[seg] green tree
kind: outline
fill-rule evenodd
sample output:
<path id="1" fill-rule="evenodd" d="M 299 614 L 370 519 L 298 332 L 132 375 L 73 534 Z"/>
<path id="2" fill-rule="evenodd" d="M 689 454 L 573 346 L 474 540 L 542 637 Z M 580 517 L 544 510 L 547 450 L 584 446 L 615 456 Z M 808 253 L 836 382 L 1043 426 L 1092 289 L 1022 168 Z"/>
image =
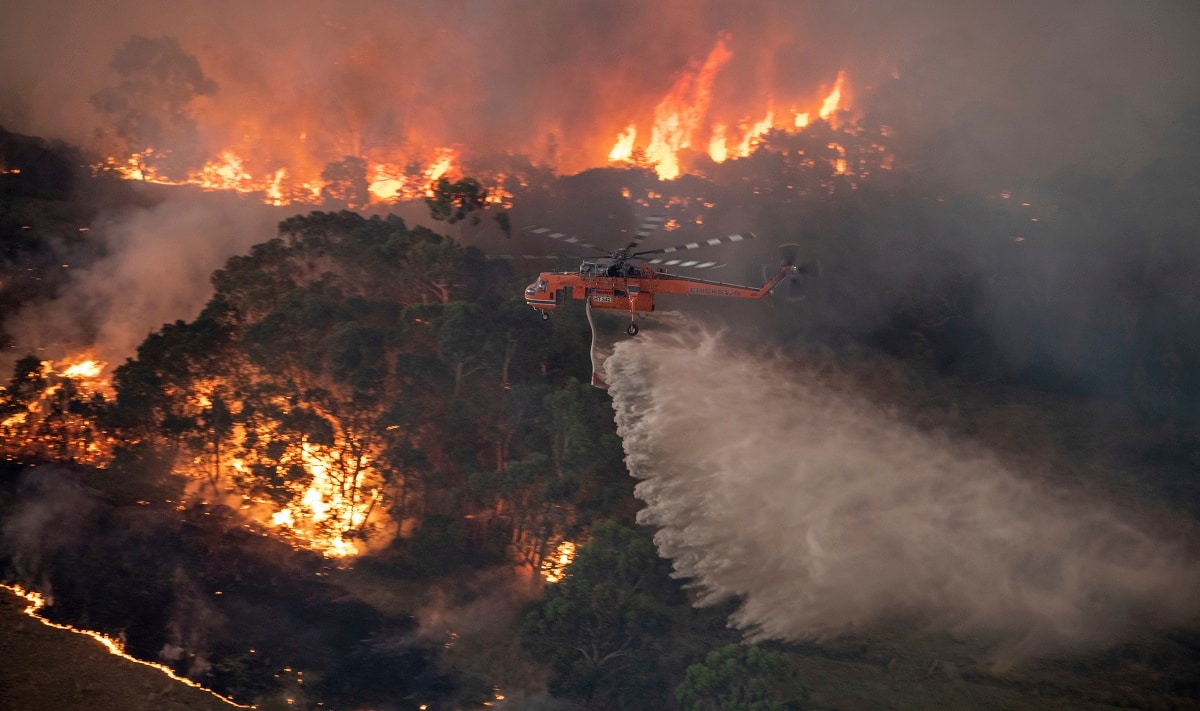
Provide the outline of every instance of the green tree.
<path id="1" fill-rule="evenodd" d="M 432 219 L 454 224 L 465 219 L 470 215 L 472 224 L 479 224 L 479 216 L 472 214 L 485 208 L 488 193 L 478 180 L 469 176 L 453 183 L 444 177 L 438 179 L 432 187 L 433 195 L 425 199 Z"/>
<path id="2" fill-rule="evenodd" d="M 454 374 L 453 396 L 458 398 L 465 378 L 488 367 L 491 347 L 489 329 L 490 321 L 485 311 L 475 303 L 455 301 L 444 308 L 435 323 L 439 355 L 452 367 Z"/>
<path id="3" fill-rule="evenodd" d="M 669 564 L 660 558 L 648 533 L 610 520 L 592 528 L 592 540 L 579 551 L 562 581 L 548 589 L 544 601 L 525 618 L 522 628 L 522 643 L 534 658 L 551 666 L 550 690 L 557 695 L 582 699 L 594 708 L 663 708 L 670 698 L 658 663 L 670 638 L 670 607 L 684 601 L 678 586 L 669 576 Z"/>
<path id="4" fill-rule="evenodd" d="M 461 273 L 463 262 L 463 250 L 451 239 L 442 237 L 420 227 L 415 233 L 422 238 L 410 247 L 405 256 L 408 265 L 413 272 L 413 280 L 422 287 L 421 300 L 426 303 L 430 295 L 436 297 L 439 303 L 448 304 L 452 299 L 451 289 L 455 284 Z"/>
<path id="5" fill-rule="evenodd" d="M 730 644 L 709 653 L 704 663 L 689 666 L 684 680 L 675 690 L 676 697 L 684 711 L 791 711 L 803 708 L 802 702 L 807 698 L 807 692 L 796 676 L 795 662 L 791 655 L 754 645 Z"/>

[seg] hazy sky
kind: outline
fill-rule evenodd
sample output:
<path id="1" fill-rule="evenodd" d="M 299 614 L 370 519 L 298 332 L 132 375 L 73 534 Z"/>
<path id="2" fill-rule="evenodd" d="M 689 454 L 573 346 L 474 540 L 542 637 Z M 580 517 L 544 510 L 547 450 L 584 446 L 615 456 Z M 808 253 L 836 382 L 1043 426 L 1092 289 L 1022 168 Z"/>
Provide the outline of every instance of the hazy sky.
<path id="1" fill-rule="evenodd" d="M 814 96 L 844 69 L 848 93 L 858 109 L 876 109 L 897 126 L 932 132 L 967 121 L 976 140 L 1012 144 L 1014 123 L 1030 160 L 1059 161 L 1095 157 L 1117 143 L 1137 147 L 1154 141 L 1184 105 L 1200 102 L 1200 13 L 1195 3 L 1074 0 L 1059 2 L 795 2 L 587 1 L 427 2 L 374 0 L 176 3 L 1 0 L 0 5 L 0 126 L 87 143 L 102 120 L 88 104 L 87 97 L 115 80 L 108 66 L 113 51 L 134 34 L 176 37 L 218 86 L 218 93 L 195 103 L 202 135 L 212 151 L 277 125 L 329 156 L 432 143 L 463 146 L 472 151 L 518 151 L 571 168 L 601 161 L 613 138 L 629 121 L 645 121 L 677 75 L 706 56 L 721 31 L 729 32 L 734 56 L 714 85 L 713 111 L 729 121 L 760 119 L 768 107 Z M 1005 121 L 987 119 L 998 111 Z"/>

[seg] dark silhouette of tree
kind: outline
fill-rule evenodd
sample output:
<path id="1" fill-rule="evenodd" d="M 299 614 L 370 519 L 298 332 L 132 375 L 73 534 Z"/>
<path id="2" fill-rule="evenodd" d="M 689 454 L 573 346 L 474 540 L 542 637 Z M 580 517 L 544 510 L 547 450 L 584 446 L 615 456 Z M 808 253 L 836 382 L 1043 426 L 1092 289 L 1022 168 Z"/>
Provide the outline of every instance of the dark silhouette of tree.
<path id="1" fill-rule="evenodd" d="M 511 238 L 512 234 L 512 230 L 509 213 L 506 211 L 496 212 L 495 219 L 503 234 L 507 237 Z"/>
<path id="2" fill-rule="evenodd" d="M 426 198 L 426 203 L 429 208 L 432 219 L 455 224 L 470 216 L 472 225 L 479 224 L 479 215 L 474 213 L 485 209 L 488 192 L 476 178 L 466 177 L 454 182 L 443 177 L 438 179 L 432 186 L 433 195 Z"/>
<path id="3" fill-rule="evenodd" d="M 194 164 L 199 138 L 191 112 L 191 102 L 197 97 L 215 94 L 217 85 L 204 74 L 197 59 L 183 51 L 177 39 L 170 37 L 152 38 L 133 36 L 114 52 L 110 67 L 119 77 L 118 83 L 90 96 L 91 102 L 101 114 L 108 116 L 113 122 L 111 129 L 121 149 L 127 154 L 138 154 L 144 162 L 143 175 L 151 165 L 164 167 L 172 174 Z"/>
<path id="4" fill-rule="evenodd" d="M 325 182 L 320 192 L 323 201 L 353 208 L 362 208 L 368 206 L 371 198 L 367 176 L 367 161 L 361 157 L 347 156 L 341 160 L 328 163 L 321 172 L 321 179 Z"/>

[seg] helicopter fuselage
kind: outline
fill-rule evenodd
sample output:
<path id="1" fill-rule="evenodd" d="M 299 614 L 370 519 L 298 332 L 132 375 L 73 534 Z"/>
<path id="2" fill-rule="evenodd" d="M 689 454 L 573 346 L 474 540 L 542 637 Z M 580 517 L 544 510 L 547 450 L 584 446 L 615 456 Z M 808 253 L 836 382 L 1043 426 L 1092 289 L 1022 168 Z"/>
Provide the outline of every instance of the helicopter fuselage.
<path id="1" fill-rule="evenodd" d="M 785 265 L 763 286 L 757 287 L 707 280 L 667 273 L 665 269 L 636 266 L 618 261 L 597 260 L 583 262 L 578 272 L 543 272 L 525 291 L 525 299 L 530 306 L 547 318 L 549 312 L 564 306 L 568 299 L 587 300 L 593 309 L 625 310 L 632 314 L 653 312 L 655 295 L 664 294 L 751 299 L 762 298 L 796 268 Z"/>

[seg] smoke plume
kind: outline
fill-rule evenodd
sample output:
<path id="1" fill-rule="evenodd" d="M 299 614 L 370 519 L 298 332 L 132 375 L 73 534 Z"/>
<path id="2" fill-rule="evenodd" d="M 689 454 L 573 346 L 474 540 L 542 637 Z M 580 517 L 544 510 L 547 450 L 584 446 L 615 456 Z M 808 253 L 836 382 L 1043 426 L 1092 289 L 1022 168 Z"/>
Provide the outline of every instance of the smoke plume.
<path id="1" fill-rule="evenodd" d="M 198 194 L 178 196 L 153 206 L 130 208 L 99 216 L 90 233 L 105 245 L 105 255 L 93 264 L 72 270 L 66 287 L 51 301 L 31 303 L 6 325 L 21 347 L 45 351 L 53 358 L 75 349 L 87 348 L 104 361 L 115 363 L 134 355 L 137 345 L 152 331 L 169 321 L 194 318 L 211 295 L 210 274 L 222 266 L 227 258 L 271 237 L 279 211 L 232 195 Z"/>
<path id="2" fill-rule="evenodd" d="M 855 105 L 878 113 L 899 131 L 938 136 L 939 161 L 975 178 L 1032 161 L 1047 172 L 1070 159 L 1109 160 L 1113 146 L 1144 150 L 1200 92 L 1195 52 L 1200 24 L 1192 2 L 1123 3 L 1119 2 L 893 3 L 859 0 L 831 4 L 767 0 L 740 3 L 663 1 L 438 3 L 371 0 L 240 3 L 229 0 L 182 6 L 131 0 L 100 4 L 68 0 L 6 4 L 0 32 L 0 124 L 17 131 L 61 138 L 90 147 L 96 131 L 109 123 L 91 98 L 123 82 L 117 52 L 134 38 L 171 38 L 218 89 L 194 104 L 200 146 L 153 145 L 179 152 L 197 148 L 210 157 L 233 144 L 268 164 L 298 151 L 317 164 L 365 153 L 415 157 L 437 146 L 465 146 L 477 154 L 521 153 L 566 172 L 602 164 L 616 138 L 631 121 L 647 126 L 655 106 L 680 74 L 707 55 L 722 32 L 730 33 L 733 56 L 712 88 L 712 119 L 733 127 L 799 99 L 817 98 L 843 70 Z"/>
<path id="3" fill-rule="evenodd" d="M 83 486 L 69 472 L 54 466 L 45 466 L 35 470 L 25 470 L 14 498 L 18 504 L 7 509 L 5 518 L 0 526 L 0 555 L 7 559 L 7 564 L 0 572 L 22 584 L 34 584 L 46 591 L 53 559 L 62 551 L 78 546 L 80 522 L 91 521 L 101 505 L 96 492 Z"/>
<path id="4" fill-rule="evenodd" d="M 630 472 L 640 480 L 635 494 L 647 504 L 638 521 L 656 527 L 660 554 L 673 560 L 677 575 L 692 582 L 705 604 L 736 596 L 743 603 L 731 622 L 753 639 L 821 639 L 894 625 L 968 638 L 989 648 L 997 665 L 1058 652 L 1095 649 L 1147 628 L 1194 621 L 1200 566 L 1185 542 L 1147 527 L 1130 508 L 1067 491 L 1013 469 L 981 447 L 922 432 L 864 399 L 823 384 L 819 375 L 782 358 L 751 355 L 710 334 L 685 331 L 673 334 L 654 333 L 620 343 L 605 365 Z"/>

